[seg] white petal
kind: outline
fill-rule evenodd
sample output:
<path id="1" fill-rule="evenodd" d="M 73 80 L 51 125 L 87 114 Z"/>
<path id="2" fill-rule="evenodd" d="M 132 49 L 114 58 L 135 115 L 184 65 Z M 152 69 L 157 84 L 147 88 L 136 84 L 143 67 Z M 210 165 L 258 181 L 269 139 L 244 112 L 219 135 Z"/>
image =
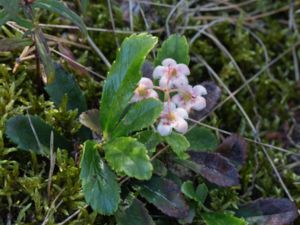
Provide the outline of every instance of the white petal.
<path id="1" fill-rule="evenodd" d="M 184 109 L 188 112 L 190 112 L 191 109 L 193 105 L 192 105 L 190 101 L 187 102 L 186 101 L 183 105 L 182 103 L 182 106 L 179 106 Z"/>
<path id="2" fill-rule="evenodd" d="M 167 71 L 167 68 L 163 66 L 158 66 L 154 69 L 153 73 L 153 77 L 154 79 L 158 79 L 162 77 Z"/>
<path id="3" fill-rule="evenodd" d="M 200 96 L 197 96 L 192 105 L 192 108 L 195 110 L 199 111 L 205 108 L 206 106 L 206 99 Z"/>
<path id="4" fill-rule="evenodd" d="M 139 80 L 139 85 L 142 85 L 147 88 L 153 88 L 153 83 L 151 79 L 143 77 L 144 78 L 141 78 L 140 82 Z"/>
<path id="5" fill-rule="evenodd" d="M 188 129 L 188 124 L 185 120 L 180 118 L 181 119 L 178 119 L 175 126 L 174 127 L 175 130 L 181 133 L 186 133 Z"/>
<path id="6" fill-rule="evenodd" d="M 190 71 L 188 67 L 186 66 L 188 65 L 182 64 L 178 64 L 176 68 L 179 74 L 187 76 L 190 75 Z"/>
<path id="7" fill-rule="evenodd" d="M 176 61 L 170 58 L 167 58 L 162 61 L 162 65 L 168 67 L 168 66 L 172 66 L 172 67 L 177 65 Z"/>
<path id="8" fill-rule="evenodd" d="M 180 88 L 184 87 L 184 86 L 188 85 L 188 80 L 186 76 L 180 75 L 182 76 L 179 76 L 173 79 L 172 82 L 173 83 L 175 87 Z"/>
<path id="9" fill-rule="evenodd" d="M 176 115 L 177 116 L 181 118 L 187 119 L 188 118 L 188 114 L 186 110 L 183 108 L 178 108 L 174 110 L 174 112 Z"/>
<path id="10" fill-rule="evenodd" d="M 136 93 L 135 93 L 132 98 L 130 102 L 132 103 L 137 102 L 141 100 L 141 97 Z"/>
<path id="11" fill-rule="evenodd" d="M 149 93 L 148 97 L 150 98 L 154 98 L 158 99 L 158 95 L 157 92 L 151 89 L 147 91 L 149 91 Z"/>
<path id="12" fill-rule="evenodd" d="M 168 79 L 167 76 L 162 76 L 160 80 L 159 81 L 159 86 L 164 89 L 168 87 L 170 87 L 171 82 L 169 81 L 168 83 Z"/>
<path id="13" fill-rule="evenodd" d="M 195 96 L 207 95 L 207 91 L 205 87 L 201 85 L 197 85 L 193 87 L 193 94 L 197 95 Z"/>
<path id="14" fill-rule="evenodd" d="M 157 127 L 157 129 L 158 133 L 162 136 L 166 136 L 170 135 L 172 131 L 172 127 L 168 124 L 164 124 L 163 122 L 160 122 Z"/>
<path id="15" fill-rule="evenodd" d="M 172 97 L 172 102 L 178 106 L 180 106 L 182 104 L 183 100 L 180 94 L 177 94 Z"/>

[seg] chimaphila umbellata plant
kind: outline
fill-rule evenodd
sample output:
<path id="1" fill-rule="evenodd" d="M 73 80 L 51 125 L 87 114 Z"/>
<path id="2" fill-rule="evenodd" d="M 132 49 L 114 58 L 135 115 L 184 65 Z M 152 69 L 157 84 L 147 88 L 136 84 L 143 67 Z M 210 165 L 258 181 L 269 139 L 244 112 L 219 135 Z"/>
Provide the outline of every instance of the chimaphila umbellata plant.
<path id="1" fill-rule="evenodd" d="M 171 135 L 173 127 L 178 133 L 186 133 L 188 129 L 188 124 L 186 120 L 191 109 L 198 111 L 204 109 L 206 105 L 206 100 L 202 96 L 207 94 L 207 90 L 201 85 L 197 85 L 193 87 L 189 84 L 187 77 L 190 73 L 188 66 L 184 64 L 177 64 L 175 60 L 168 58 L 163 60 L 162 66 L 158 66 L 153 70 L 153 79 L 159 79 L 159 86 L 154 86 L 152 80 L 148 78 L 141 78 L 135 91 L 134 90 L 134 95 L 131 101 L 134 102 L 149 98 L 154 98 L 159 99 L 157 92 L 155 90 L 163 92 L 163 110 L 160 116 L 160 121 L 157 127 L 157 130 L 161 136 Z"/>
<path id="2" fill-rule="evenodd" d="M 235 204 L 231 212 L 214 212 L 208 207 L 210 199 L 210 190 L 215 188 L 215 185 L 222 187 L 240 187 L 238 171 L 246 160 L 246 145 L 244 139 L 237 135 L 229 136 L 219 147 L 215 135 L 205 128 L 189 126 L 188 117 L 216 104 L 216 100 L 211 102 L 210 96 L 219 89 L 216 85 L 208 82 L 192 86 L 187 79 L 190 74 L 189 66 L 189 49 L 185 37 L 174 34 L 163 43 L 154 60 L 154 67 L 150 74 L 142 74 L 141 69 L 147 56 L 157 43 L 157 38 L 146 34 L 135 35 L 125 39 L 110 70 L 104 83 L 99 109 L 87 110 L 87 105 L 79 88 L 70 76 L 59 68 L 53 83 L 46 85 L 45 89 L 53 101 L 73 104 L 82 112 L 80 118 L 81 123 L 92 130 L 92 134 L 85 131 L 76 133 L 76 138 L 83 141 L 80 164 L 80 177 L 86 202 L 95 211 L 103 215 L 113 215 L 118 225 L 163 224 L 171 219 L 181 224 L 192 223 L 195 217 L 200 217 L 209 225 L 222 221 L 226 224 L 237 224 L 246 225 L 244 218 L 248 216 L 247 209 L 271 203 L 275 200 L 260 200 L 245 206 L 240 211 Z M 12 117 L 6 124 L 6 135 L 22 149 L 30 149 L 40 154 L 49 155 L 49 136 L 54 142 L 53 146 L 73 150 L 72 143 L 38 117 L 29 115 Z M 290 217 L 294 218 L 297 212 L 292 203 L 282 198 L 279 203 L 287 205 L 292 213 Z M 148 211 L 150 203 L 160 211 L 154 211 L 156 216 L 152 218 L 153 211 Z M 65 89 L 61 84 L 66 82 L 70 88 Z M 39 144 L 35 141 L 34 135 L 39 136 Z"/>

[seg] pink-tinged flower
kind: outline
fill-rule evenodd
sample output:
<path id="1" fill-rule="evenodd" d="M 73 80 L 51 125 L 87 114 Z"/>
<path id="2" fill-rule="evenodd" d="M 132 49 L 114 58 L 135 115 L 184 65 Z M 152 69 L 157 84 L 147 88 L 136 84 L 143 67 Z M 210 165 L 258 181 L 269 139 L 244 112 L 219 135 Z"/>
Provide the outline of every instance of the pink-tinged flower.
<path id="1" fill-rule="evenodd" d="M 151 79 L 142 77 L 139 82 L 137 87 L 134 92 L 134 96 L 132 97 L 131 102 L 136 102 L 149 98 L 158 98 L 158 96 L 157 92 L 153 90 L 153 83 Z"/>
<path id="2" fill-rule="evenodd" d="M 191 85 L 187 85 L 187 86 L 181 88 L 178 93 L 172 97 L 172 102 L 174 103 L 179 107 L 180 107 L 184 108 L 188 113 L 191 109 L 199 111 L 205 108 L 206 106 L 206 101 L 204 97 L 201 96 L 208 94 L 206 88 L 201 85 L 197 85 L 193 87 Z"/>
<path id="3" fill-rule="evenodd" d="M 157 130 L 161 136 L 167 136 L 171 134 L 173 128 L 178 132 L 182 133 L 186 133 L 188 129 L 188 123 L 184 120 L 188 118 L 188 114 L 186 110 L 182 108 L 176 108 L 176 106 L 173 102 L 167 103 L 168 102 L 164 103 L 164 109 L 161 115 L 160 121 L 157 127 Z"/>
<path id="4" fill-rule="evenodd" d="M 178 64 L 175 60 L 168 58 L 162 61 L 162 66 L 158 66 L 154 69 L 153 74 L 154 79 L 160 79 L 159 81 L 159 85 L 161 88 L 165 88 L 180 87 L 188 84 L 188 80 L 187 77 L 190 73 L 190 71 L 186 64 Z"/>

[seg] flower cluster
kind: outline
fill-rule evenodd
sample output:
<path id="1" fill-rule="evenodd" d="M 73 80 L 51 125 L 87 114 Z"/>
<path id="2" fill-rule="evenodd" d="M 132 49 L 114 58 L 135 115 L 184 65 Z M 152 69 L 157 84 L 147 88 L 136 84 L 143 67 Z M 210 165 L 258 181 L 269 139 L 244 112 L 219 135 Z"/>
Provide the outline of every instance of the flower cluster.
<path id="1" fill-rule="evenodd" d="M 207 90 L 202 85 L 190 86 L 187 76 L 190 75 L 190 71 L 186 64 L 179 64 L 173 59 L 168 58 L 162 61 L 162 65 L 156 67 L 153 72 L 153 78 L 158 80 L 159 86 L 155 86 L 150 78 L 142 78 L 139 82 L 131 101 L 134 102 L 149 98 L 159 98 L 156 90 L 162 91 L 164 94 L 164 108 L 162 112 L 158 123 L 157 130 L 163 137 L 171 134 L 174 128 L 177 132 L 184 133 L 188 131 L 188 124 L 186 120 L 188 118 L 188 113 L 192 110 L 200 111 L 206 107 L 206 99 L 202 96 L 207 94 Z"/>

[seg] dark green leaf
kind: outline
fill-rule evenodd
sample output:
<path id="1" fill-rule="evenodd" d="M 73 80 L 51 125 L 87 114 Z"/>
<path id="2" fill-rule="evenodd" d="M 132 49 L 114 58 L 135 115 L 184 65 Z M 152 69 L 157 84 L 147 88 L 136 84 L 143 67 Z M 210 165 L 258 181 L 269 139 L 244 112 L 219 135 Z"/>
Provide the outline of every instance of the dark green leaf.
<path id="1" fill-rule="evenodd" d="M 172 58 L 173 59 L 178 63 L 182 63 L 188 65 L 190 60 L 189 55 L 189 46 L 185 37 L 175 34 L 176 35 L 171 35 L 162 45 L 162 46 L 158 51 L 157 57 L 155 61 L 155 65 L 160 65 L 164 59 L 168 58 Z"/>
<path id="2" fill-rule="evenodd" d="M 40 59 L 44 67 L 45 72 L 47 76 L 47 83 L 52 83 L 55 78 L 55 67 L 53 63 L 51 58 L 51 54 L 47 44 L 47 42 L 41 30 L 40 29 L 36 29 L 34 33 L 35 45 Z"/>
<path id="3" fill-rule="evenodd" d="M 55 0 L 35 0 L 35 1 L 32 6 L 34 8 L 40 8 L 45 9 L 58 14 L 64 17 L 72 22 L 80 28 L 80 30 L 85 34 L 83 35 L 87 35 L 87 32 L 86 27 L 80 16 L 79 16 L 65 5 L 63 2 Z"/>
<path id="4" fill-rule="evenodd" d="M 120 187 L 116 180 L 116 176 L 108 167 L 100 157 L 96 147 L 96 142 L 92 141 L 86 141 L 84 145 L 83 155 L 81 161 L 80 165 L 81 169 L 80 178 L 82 182 L 83 190 L 85 196 L 86 202 L 97 212 L 106 215 L 111 215 L 117 210 L 120 200 Z"/>
<path id="5" fill-rule="evenodd" d="M 190 144 L 190 149 L 194 150 L 195 151 L 212 151 L 216 149 L 217 147 L 218 142 L 215 135 L 208 129 L 195 126 L 197 127 L 195 127 L 189 131 L 187 133 L 185 136 L 189 142 Z"/>
<path id="6" fill-rule="evenodd" d="M 117 225 L 155 225 L 155 224 L 148 212 L 148 211 L 144 206 L 142 202 L 137 199 L 134 199 L 131 205 L 127 208 L 120 210 L 116 213 L 116 217 Z"/>
<path id="7" fill-rule="evenodd" d="M 153 168 L 152 164 L 151 164 L 149 156 L 147 155 L 147 151 L 146 147 L 135 139 L 130 137 L 122 137 L 114 139 L 105 146 L 105 157 L 109 164 L 115 171 L 119 172 L 123 172 L 127 175 L 131 177 L 135 177 L 137 179 L 143 180 L 150 179 L 152 174 Z"/>
<path id="8" fill-rule="evenodd" d="M 223 187 L 234 186 L 239 185 L 239 175 L 234 165 L 229 162 L 229 160 L 217 153 L 197 152 L 189 152 L 190 160 L 175 160 L 180 164 L 192 170 L 197 173 L 198 173 L 212 183 L 216 184 Z"/>
<path id="9" fill-rule="evenodd" d="M 247 156 L 247 144 L 245 140 L 240 136 L 238 134 L 234 134 L 224 140 L 221 145 L 218 146 L 217 152 L 219 153 L 230 160 L 232 163 L 238 167 L 240 167 L 245 163 Z"/>
<path id="10" fill-rule="evenodd" d="M 48 154 L 50 147 L 50 139 L 52 130 L 54 134 L 54 147 L 55 149 L 59 147 L 66 149 L 72 149 L 71 144 L 63 137 L 56 132 L 53 127 L 52 127 L 45 122 L 39 117 L 35 116 L 26 116 L 21 115 L 10 118 L 7 122 L 6 125 L 6 134 L 9 139 L 16 144 L 17 144 L 20 149 L 27 150 L 31 150 L 36 153 L 41 154 Z"/>
<path id="11" fill-rule="evenodd" d="M 109 137 L 110 132 L 114 129 L 120 119 L 121 116 L 128 104 L 132 96 L 137 84 L 141 77 L 141 67 L 147 55 L 157 42 L 157 38 L 146 34 L 141 34 L 137 35 L 133 35 L 125 40 L 122 44 L 120 51 L 118 52 L 116 60 L 113 64 L 108 74 L 108 77 L 104 85 L 101 103 L 101 108 L 100 115 L 101 125 L 105 137 Z"/>
<path id="12" fill-rule="evenodd" d="M 236 217 L 232 215 L 223 213 L 204 213 L 202 214 L 201 214 L 203 218 L 206 223 L 206 225 L 247 225 L 246 221 L 242 219 Z M 274 223 L 273 225 L 275 225 Z"/>
<path id="13" fill-rule="evenodd" d="M 288 199 L 275 199 L 269 198 L 267 199 L 260 199 L 242 206 L 237 210 L 236 215 L 240 217 L 244 217 L 250 225 L 257 225 L 255 224 L 264 225 L 280 225 L 293 224 L 294 220 L 298 217 L 298 210 L 295 204 Z"/>
<path id="14" fill-rule="evenodd" d="M 124 117 L 120 122 L 115 129 L 112 134 L 113 137 L 120 136 L 125 136 L 132 132 L 141 130 L 144 128 L 148 127 L 153 124 L 160 115 L 161 111 L 162 111 L 163 107 L 161 102 L 155 99 L 148 99 L 141 101 L 131 106 L 129 110 Z"/>
<path id="15" fill-rule="evenodd" d="M 32 45 L 32 40 L 25 38 L 5 38 L 0 40 L 0 52 L 3 51 L 12 51 L 17 49 L 21 49 L 27 46 Z"/>
<path id="16" fill-rule="evenodd" d="M 151 130 L 145 130 L 147 131 L 143 131 L 137 134 L 136 136 L 139 142 L 143 143 L 147 148 L 149 152 L 150 153 L 154 153 L 156 151 L 156 147 L 161 141 L 161 136 L 157 133 Z"/>
<path id="17" fill-rule="evenodd" d="M 176 154 L 180 159 L 186 159 L 189 157 L 186 151 L 189 147 L 190 145 L 187 139 L 182 135 L 178 133 L 174 132 L 172 132 L 171 135 L 164 137 L 166 141 L 170 146 L 171 148 Z"/>
<path id="18" fill-rule="evenodd" d="M 164 213 L 169 216 L 177 218 L 185 218 L 188 214 L 189 208 L 182 194 L 181 195 L 180 187 L 172 181 L 167 179 L 154 176 L 150 181 L 142 183 L 140 192 L 141 196 L 145 198 L 149 202 L 153 204 Z"/>
<path id="19" fill-rule="evenodd" d="M 79 118 L 80 123 L 84 125 L 86 127 L 90 129 L 98 135 L 101 135 L 100 121 L 99 114 L 99 110 L 97 109 L 93 109 L 82 113 L 81 114 Z"/>
<path id="20" fill-rule="evenodd" d="M 55 78 L 51 83 L 46 85 L 45 89 L 49 95 L 51 100 L 58 106 L 62 103 L 64 97 L 67 96 L 67 109 L 70 110 L 78 109 L 79 114 L 80 113 L 87 110 L 87 104 L 82 92 L 79 87 L 73 76 L 65 71 L 61 66 L 57 65 L 56 64 L 55 73 Z"/>

